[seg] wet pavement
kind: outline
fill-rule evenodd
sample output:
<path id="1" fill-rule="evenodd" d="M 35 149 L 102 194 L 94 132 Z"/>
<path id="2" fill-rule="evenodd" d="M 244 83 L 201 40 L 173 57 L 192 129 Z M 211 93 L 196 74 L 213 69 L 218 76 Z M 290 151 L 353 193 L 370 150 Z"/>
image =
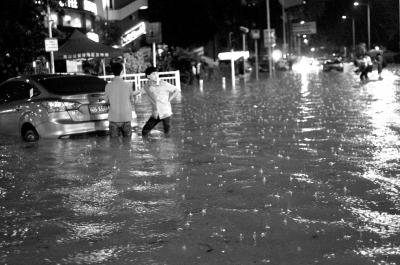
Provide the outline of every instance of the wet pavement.
<path id="1" fill-rule="evenodd" d="M 0 264 L 155 264 L 181 265 L 192 264 L 272 264 L 276 265 L 341 264 L 400 264 L 400 151 L 400 78 L 396 67 L 384 68 L 383 79 L 378 81 L 376 71 L 370 75 L 370 82 L 362 85 L 352 71 L 352 65 L 346 65 L 344 73 L 335 72 L 323 73 L 320 69 L 306 64 L 294 68 L 293 72 L 280 72 L 275 79 L 241 83 L 234 90 L 229 86 L 224 90 L 219 83 L 205 83 L 202 90 L 196 86 L 183 88 L 182 95 L 173 103 L 172 137 L 167 139 L 159 132 L 154 132 L 150 141 L 145 142 L 135 133 L 129 141 L 111 140 L 106 136 L 89 136 L 58 140 L 41 139 L 37 144 L 24 143 L 18 138 L 0 135 Z M 148 117 L 149 105 L 143 96 L 136 106 L 141 127 Z"/>

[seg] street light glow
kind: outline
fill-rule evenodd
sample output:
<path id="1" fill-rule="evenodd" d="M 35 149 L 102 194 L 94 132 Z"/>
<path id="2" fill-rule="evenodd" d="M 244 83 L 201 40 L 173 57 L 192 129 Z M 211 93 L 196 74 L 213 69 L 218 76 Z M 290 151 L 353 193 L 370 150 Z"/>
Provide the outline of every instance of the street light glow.
<path id="1" fill-rule="evenodd" d="M 347 19 L 347 17 L 348 16 L 344 15 L 342 17 L 343 20 Z"/>
<path id="2" fill-rule="evenodd" d="M 355 6 L 359 6 L 361 4 L 358 2 L 354 2 L 353 6 L 354 5 Z"/>

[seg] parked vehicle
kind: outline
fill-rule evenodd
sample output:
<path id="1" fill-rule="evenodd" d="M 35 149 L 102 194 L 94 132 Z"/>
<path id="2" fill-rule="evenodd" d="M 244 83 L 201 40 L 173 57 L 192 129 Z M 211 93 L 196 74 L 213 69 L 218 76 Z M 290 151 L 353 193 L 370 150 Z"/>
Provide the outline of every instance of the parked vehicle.
<path id="1" fill-rule="evenodd" d="M 334 58 L 334 59 L 325 60 L 323 64 L 323 71 L 326 72 L 333 70 L 339 71 L 343 73 L 344 67 L 342 60 L 338 58 Z"/>
<path id="2" fill-rule="evenodd" d="M 54 74 L 56 75 L 35 75 L 27 77 L 20 77 L 12 78 L 4 82 L 0 86 L 0 133 L 4 134 L 21 136 L 25 141 L 37 141 L 40 137 L 47 138 L 60 138 L 72 135 L 100 131 L 108 131 L 108 106 L 103 99 L 106 81 L 94 76 L 82 75 Z M 136 115 L 137 114 L 133 113 L 132 127 L 137 126 Z"/>

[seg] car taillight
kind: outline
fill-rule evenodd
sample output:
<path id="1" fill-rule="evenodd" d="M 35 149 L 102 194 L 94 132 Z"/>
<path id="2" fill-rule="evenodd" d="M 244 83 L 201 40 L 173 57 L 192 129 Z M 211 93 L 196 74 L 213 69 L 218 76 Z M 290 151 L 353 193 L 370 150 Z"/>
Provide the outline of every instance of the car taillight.
<path id="1" fill-rule="evenodd" d="M 47 102 L 42 102 L 42 105 L 46 108 L 49 113 L 54 112 L 58 112 L 72 110 L 76 110 L 79 108 L 80 104 L 80 103 L 75 102 L 61 101 L 45 101 Z"/>

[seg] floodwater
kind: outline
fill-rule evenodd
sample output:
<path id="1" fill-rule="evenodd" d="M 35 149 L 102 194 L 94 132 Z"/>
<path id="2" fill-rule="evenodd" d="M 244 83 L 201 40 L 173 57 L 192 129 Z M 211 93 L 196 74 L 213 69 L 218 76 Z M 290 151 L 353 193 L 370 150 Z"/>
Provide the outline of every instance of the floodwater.
<path id="1" fill-rule="evenodd" d="M 275 79 L 256 82 L 238 83 L 236 89 L 231 88 L 228 81 L 224 90 L 220 83 L 204 83 L 203 90 L 196 86 L 183 88 L 182 95 L 173 103 L 172 137 L 167 139 L 157 130 L 148 143 L 135 133 L 129 141 L 110 140 L 108 136 L 89 136 L 58 140 L 41 139 L 38 143 L 24 143 L 18 138 L 0 136 L 0 263 L 9 265 L 54 264 L 173 265 L 204 264 L 217 265 L 224 264 L 323 265 L 400 264 L 400 151 L 400 78 L 395 67 L 384 69 L 384 80 L 378 81 L 376 73 L 372 73 L 369 83 L 361 84 L 348 64 L 344 73 L 327 73 L 306 64 L 288 72 L 281 72 Z M 140 127 L 144 125 L 149 108 L 144 95 L 137 106 Z"/>

